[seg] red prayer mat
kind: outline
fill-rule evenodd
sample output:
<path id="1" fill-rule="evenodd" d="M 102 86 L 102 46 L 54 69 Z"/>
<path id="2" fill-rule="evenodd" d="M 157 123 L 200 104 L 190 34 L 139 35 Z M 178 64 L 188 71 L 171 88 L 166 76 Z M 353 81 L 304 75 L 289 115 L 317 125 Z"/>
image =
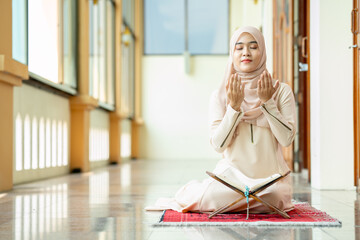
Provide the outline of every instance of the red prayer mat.
<path id="1" fill-rule="evenodd" d="M 286 219 L 277 214 L 249 214 L 249 219 L 246 221 L 246 213 L 244 214 L 235 213 L 221 214 L 217 215 L 210 219 L 208 219 L 208 214 L 198 213 L 181 213 L 171 210 L 165 210 L 162 215 L 160 221 L 154 226 L 183 226 L 206 225 L 225 225 L 248 226 L 307 226 L 312 227 L 316 226 L 341 227 L 341 222 L 338 220 L 330 216 L 325 212 L 316 209 L 310 206 L 309 203 L 294 203 L 294 210 L 287 212 L 291 219 Z"/>

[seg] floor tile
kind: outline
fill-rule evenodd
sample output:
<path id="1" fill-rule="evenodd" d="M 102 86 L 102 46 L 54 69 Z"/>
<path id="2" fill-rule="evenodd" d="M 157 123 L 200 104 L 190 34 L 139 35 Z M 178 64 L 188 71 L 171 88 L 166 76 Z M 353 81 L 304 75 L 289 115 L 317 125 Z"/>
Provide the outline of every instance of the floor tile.
<path id="1" fill-rule="evenodd" d="M 83 174 L 73 174 L 47 180 L 18 185 L 10 192 L 0 194 L 0 239 L 14 239 L 18 240 L 43 239 L 125 239 L 133 240 L 192 239 L 298 239 L 304 240 L 309 239 L 360 239 L 360 201 L 355 191 L 321 191 L 311 188 L 303 174 L 293 174 L 294 199 L 301 202 L 306 201 L 311 203 L 314 207 L 326 212 L 342 221 L 342 228 L 256 228 L 222 227 L 154 227 L 153 224 L 161 217 L 161 212 L 144 212 L 144 207 L 153 204 L 158 197 L 172 197 L 182 185 L 193 179 L 203 180 L 207 177 L 204 171 L 213 169 L 217 161 L 212 160 L 187 160 L 183 161 L 163 160 L 138 160 L 129 161 L 119 165 L 102 168 Z"/>

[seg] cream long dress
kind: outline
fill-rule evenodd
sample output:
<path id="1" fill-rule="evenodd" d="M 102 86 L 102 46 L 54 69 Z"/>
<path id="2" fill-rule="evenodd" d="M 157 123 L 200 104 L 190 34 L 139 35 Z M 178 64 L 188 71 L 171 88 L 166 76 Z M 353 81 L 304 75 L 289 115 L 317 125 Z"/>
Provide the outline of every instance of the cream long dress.
<path id="1" fill-rule="evenodd" d="M 213 94 L 210 101 L 210 142 L 215 150 L 223 154 L 223 159 L 219 161 L 213 173 L 234 177 L 234 169 L 240 170 L 244 177 L 253 179 L 266 178 L 277 173 L 285 173 L 290 170 L 283 158 L 281 146 L 287 146 L 291 144 L 296 132 L 295 100 L 291 89 L 287 84 L 281 83 L 280 88 L 276 93 L 277 105 L 273 98 L 262 105 L 261 109 L 270 127 L 259 127 L 247 122 L 241 121 L 243 113 L 235 111 L 229 104 L 225 110 L 217 97 L 217 90 Z M 178 190 L 174 198 L 159 198 L 155 205 L 144 209 L 148 210 L 159 210 L 172 209 L 181 212 L 211 212 L 239 198 L 240 195 L 217 181 L 209 177 L 201 182 L 195 180 L 191 181 Z M 293 209 L 292 198 L 292 184 L 290 174 L 288 176 L 266 189 L 257 195 L 282 210 L 288 211 Z M 271 212 L 270 209 L 250 198 L 249 207 L 251 213 Z M 226 211 L 231 212 L 237 212 L 246 210 L 247 206 L 245 198 Z"/>

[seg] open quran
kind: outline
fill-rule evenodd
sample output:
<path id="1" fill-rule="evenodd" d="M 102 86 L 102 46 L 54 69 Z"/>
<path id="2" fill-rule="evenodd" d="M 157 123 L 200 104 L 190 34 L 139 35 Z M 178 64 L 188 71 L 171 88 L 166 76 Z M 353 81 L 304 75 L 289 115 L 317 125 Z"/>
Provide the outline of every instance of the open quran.
<path id="1" fill-rule="evenodd" d="M 248 198 L 250 197 L 272 209 L 279 214 L 285 218 L 290 218 L 288 214 L 267 202 L 256 194 L 267 188 L 286 176 L 291 172 L 289 171 L 284 174 L 274 174 L 268 177 L 255 179 L 247 177 L 238 170 L 232 167 L 232 169 L 221 174 L 216 175 L 210 172 L 206 172 L 209 176 L 220 182 L 231 189 L 240 194 L 239 198 L 235 202 L 230 203 L 223 207 L 218 209 L 209 215 L 209 219 L 210 218 L 224 211 L 228 208 L 239 202 L 242 198 L 246 198 L 248 203 L 249 204 Z M 247 210 L 247 219 L 249 214 L 249 205 L 248 205 Z"/>
<path id="2" fill-rule="evenodd" d="M 219 177 L 218 178 L 242 191 L 242 192 L 246 192 L 246 186 L 248 187 L 250 192 L 257 192 L 261 189 L 262 189 L 266 186 L 271 185 L 272 182 L 276 182 L 278 179 L 282 177 L 282 175 L 280 174 L 274 174 L 266 178 L 261 178 L 255 179 L 249 178 L 241 179 L 247 181 L 235 181 L 236 177 L 235 179 L 228 175 L 224 176 L 220 174 L 215 176 Z"/>

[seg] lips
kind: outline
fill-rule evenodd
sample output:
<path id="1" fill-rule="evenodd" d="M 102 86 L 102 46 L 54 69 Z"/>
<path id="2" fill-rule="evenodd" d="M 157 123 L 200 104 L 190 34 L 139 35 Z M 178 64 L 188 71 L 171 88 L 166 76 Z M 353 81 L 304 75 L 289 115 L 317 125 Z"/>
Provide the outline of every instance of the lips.
<path id="1" fill-rule="evenodd" d="M 240 62 L 249 63 L 253 60 L 247 59 L 245 59 Z"/>

